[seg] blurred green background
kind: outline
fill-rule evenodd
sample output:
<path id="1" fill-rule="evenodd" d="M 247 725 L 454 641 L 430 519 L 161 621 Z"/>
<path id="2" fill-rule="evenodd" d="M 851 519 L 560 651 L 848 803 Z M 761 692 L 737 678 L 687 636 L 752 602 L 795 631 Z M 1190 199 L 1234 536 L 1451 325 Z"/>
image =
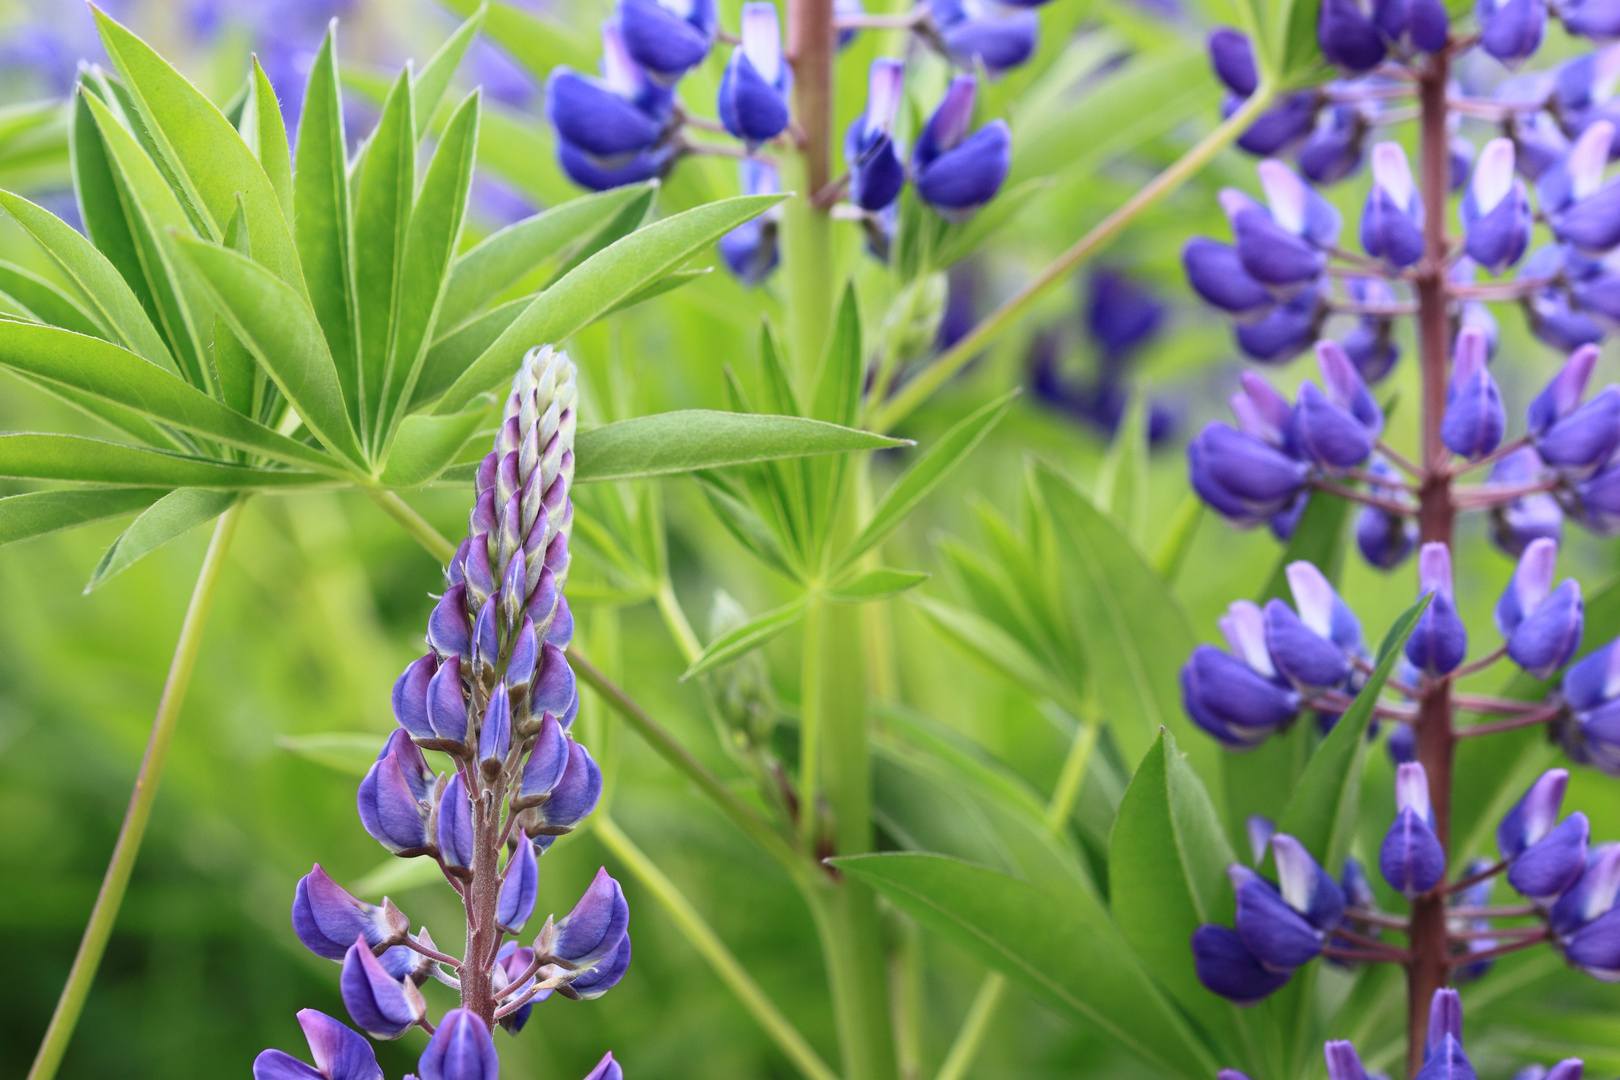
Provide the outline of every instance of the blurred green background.
<path id="1" fill-rule="evenodd" d="M 264 1046 L 303 1052 L 293 1013 L 307 1005 L 341 1016 L 336 967 L 302 950 L 287 921 L 293 885 L 314 861 L 373 901 L 395 869 L 354 816 L 356 744 L 298 742 L 309 735 L 390 731 L 389 686 L 420 646 L 439 568 L 363 497 L 255 498 L 238 533 L 132 887 L 62 1077 L 241 1077 Z M 109 523 L 0 550 L 0 955 L 0 1076 L 22 1076 L 50 1014 L 110 852 L 206 537 L 188 534 L 89 596 L 81 588 L 120 524 Z M 1217 92 L 1201 57 L 1201 35 L 1220 10 L 1167 0 L 1056 0 L 1043 10 L 1045 40 L 1038 61 L 991 89 L 990 109 L 1012 108 L 1015 180 L 1050 175 L 1053 184 L 955 280 L 955 298 L 981 315 L 1214 124 Z M 796 1076 L 649 896 L 645 898 L 587 830 L 560 841 L 544 860 L 540 909 L 565 912 L 601 863 L 626 880 L 637 952 L 627 979 L 600 1002 L 542 1004 L 519 1039 L 500 1037 L 507 1076 L 575 1078 L 611 1047 L 633 1080 Z M 672 877 L 825 1058 L 836 1061 L 822 964 L 805 908 L 784 875 L 587 695 L 584 736 L 604 765 L 616 821 Z M 1090 485 L 1106 452 L 1109 426 L 1092 409 L 1031 382 L 1032 339 L 1040 332 L 1068 387 L 1094 385 L 1100 356 L 1084 325 L 1089 274 L 1081 274 L 912 419 L 902 433 L 924 445 L 957 418 L 1012 385 L 1031 386 L 1008 419 L 888 546 L 890 564 L 933 571 L 925 596 L 961 599 L 936 545 L 948 535 L 982 548 L 981 503 L 1016 517 L 1025 463 L 1034 455 Z M 356 121 L 367 117 L 366 73 L 430 54 L 459 16 L 425 0 L 125 0 L 106 6 L 173 58 L 218 102 L 236 91 L 248 51 L 257 49 L 289 108 L 328 18 L 337 17 Z M 1152 548 L 1187 491 L 1180 439 L 1220 409 L 1238 370 L 1225 326 L 1196 306 L 1181 279 L 1176 254 L 1189 232 L 1224 234 L 1213 192 L 1224 183 L 1254 188 L 1250 161 L 1228 152 L 1198 180 L 1145 216 L 1103 256 L 1168 305 L 1162 330 L 1134 356 L 1120 387 L 1154 395 L 1179 427 L 1156 457 L 1138 539 Z M 756 386 L 758 319 L 781 308 L 772 287 L 748 293 L 721 271 L 579 335 L 585 423 L 680 407 L 723 407 L 723 366 Z M 962 734 L 1045 797 L 1073 722 L 957 651 L 912 604 L 889 603 L 900 701 Z M 1470 1049 L 1483 1076 L 1506 1077 L 1521 1059 L 1583 1054 L 1595 1075 L 1620 1071 L 1620 991 L 1568 972 L 1545 952 L 1504 961 L 1483 988 Z M 741 783 L 653 606 L 582 543 L 572 586 L 582 648 L 720 774 Z M 552 164 L 538 85 L 495 45 L 480 41 L 461 77 L 490 93 L 475 213 L 483 232 L 572 194 Z M 787 596 L 716 523 L 690 479 L 649 488 L 582 492 L 581 513 L 602 516 L 605 500 L 664 500 L 675 589 L 702 635 L 717 587 L 759 613 Z M 99 56 L 87 15 L 71 0 L 0 4 L 0 103 L 19 107 L 65 94 L 79 60 Z M 1015 991 L 972 1075 L 999 1078 L 1142 1075 L 1146 1070 Z M 1238 534 L 1206 517 L 1176 587 L 1201 638 L 1231 598 L 1257 595 L 1280 550 L 1266 533 Z M 983 971 L 893 914 L 892 941 L 927 952 L 923 1067 L 937 1068 Z M 0 123 L 0 183 L 67 212 L 65 157 L 49 120 L 14 136 Z M 972 809 L 918 783 L 901 761 L 879 756 L 878 805 L 886 845 L 917 843 L 907 826 L 943 806 L 941 826 Z M 1459 602 L 1478 636 L 1512 567 L 1470 519 L 1459 539 Z M 1350 557 L 1342 589 L 1375 639 L 1416 592 L 1412 565 L 1383 576 Z M 1074 829 L 1098 866 L 1125 777 L 1105 745 L 1087 778 Z M 1502 392 L 1515 413 L 1560 361 L 1503 311 Z M 544 17 L 562 28 L 533 55 L 590 64 L 602 0 L 559 0 Z M 0 421 L 4 430 L 91 430 L 63 405 L 5 375 Z M 736 190 L 727 162 L 687 161 L 659 195 L 666 212 Z M 402 883 L 389 894 L 444 943 L 458 940 L 459 912 L 443 885 Z M 1582 770 L 1569 801 L 1592 816 L 1594 839 L 1620 838 L 1620 786 Z M 873 330 L 882 325 L 887 286 L 852 230 L 840 242 Z M 1564 560 L 1591 591 L 1616 576 L 1615 545 L 1578 536 Z M 866 59 L 886 43 L 871 33 L 841 63 L 840 127 L 859 109 Z M 1377 754 L 1365 780 L 1372 846 L 1391 815 L 1388 760 Z M 469 493 L 439 488 L 415 502 L 449 536 L 461 531 Z M 1393 377 L 1395 444 L 1411 446 L 1417 389 L 1410 362 Z M 795 633 L 765 650 L 786 710 L 796 698 Z M 424 1040 L 418 1031 L 378 1055 L 390 1077 L 410 1070 Z M 711 60 L 687 86 L 694 101 L 712 92 L 720 64 Z M 9 228 L 0 234 L 8 259 L 33 258 Z M 906 451 L 878 463 L 883 484 L 909 459 Z M 1348 211 L 1366 185 L 1351 181 L 1334 195 Z M 430 1011 L 449 1007 L 450 992 L 429 984 Z M 1287 390 L 1307 372 L 1299 365 L 1276 375 Z M 925 840 L 951 850 L 949 828 Z M 1599 377 L 1620 374 L 1610 354 Z"/>

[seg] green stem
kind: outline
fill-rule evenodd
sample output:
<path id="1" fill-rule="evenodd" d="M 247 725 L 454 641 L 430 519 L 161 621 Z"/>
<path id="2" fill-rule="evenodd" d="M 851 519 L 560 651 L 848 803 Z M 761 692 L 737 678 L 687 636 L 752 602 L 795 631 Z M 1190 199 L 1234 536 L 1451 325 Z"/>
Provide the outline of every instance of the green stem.
<path id="1" fill-rule="evenodd" d="M 823 640 L 822 625 L 826 603 L 816 591 L 808 597 L 803 628 L 804 637 L 801 676 L 799 775 L 799 817 L 801 842 L 805 850 L 815 852 L 819 841 L 821 814 L 819 809 L 821 750 L 824 707 L 822 703 L 821 658 Z"/>
<path id="2" fill-rule="evenodd" d="M 746 803 L 620 688 L 576 650 L 569 648 L 567 657 L 578 678 L 591 687 L 669 764 L 693 782 L 741 830 L 785 866 L 797 881 L 803 882 L 814 873 L 801 855 L 752 807 Z"/>
<path id="3" fill-rule="evenodd" d="M 655 597 L 655 603 L 666 625 L 682 653 L 684 659 L 689 666 L 702 654 L 703 648 L 688 620 L 668 577 L 664 576 L 659 581 Z"/>
<path id="4" fill-rule="evenodd" d="M 839 1080 L 831 1068 L 826 1064 L 723 943 L 682 892 L 622 830 L 610 816 L 602 815 L 592 823 L 593 830 L 613 855 L 622 861 L 663 906 L 682 932 L 768 1035 L 807 1080 Z"/>
<path id="5" fill-rule="evenodd" d="M 73 1034 L 116 920 L 149 820 L 169 748 L 202 641 L 203 630 L 214 599 L 226 555 L 245 503 L 239 499 L 218 519 L 185 616 L 132 795 L 104 879 L 67 980 L 27 1080 L 50 1080 L 54 1077 Z"/>
<path id="6" fill-rule="evenodd" d="M 1006 978 L 998 972 L 992 972 L 985 977 L 935 1080 L 960 1080 L 976 1058 L 1006 990 Z M 1054 834 L 1061 836 L 1078 798 L 1084 776 L 1101 731 L 1101 723 L 1094 716 L 1082 724 L 1072 740 L 1045 815 L 1045 824 Z"/>
<path id="7" fill-rule="evenodd" d="M 887 432 L 915 410 L 1001 333 L 1011 327 L 1049 291 L 1147 209 L 1177 189 L 1239 135 L 1269 104 L 1276 90 L 1265 83 L 1234 114 L 1162 172 L 1039 273 L 930 365 L 911 380 L 873 416 L 868 426 L 874 431 Z"/>
<path id="8" fill-rule="evenodd" d="M 456 545 L 446 538 L 430 523 L 411 507 L 396 492 L 373 488 L 366 488 L 366 493 L 380 508 L 397 522 L 442 565 L 448 565 L 455 556 Z"/>

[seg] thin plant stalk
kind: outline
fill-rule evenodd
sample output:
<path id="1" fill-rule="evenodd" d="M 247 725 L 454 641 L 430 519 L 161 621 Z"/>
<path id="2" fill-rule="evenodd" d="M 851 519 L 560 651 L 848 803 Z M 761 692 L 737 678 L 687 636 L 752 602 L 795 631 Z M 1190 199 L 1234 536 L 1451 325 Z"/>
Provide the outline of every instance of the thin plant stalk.
<path id="1" fill-rule="evenodd" d="M 176 725 L 187 692 L 221 574 L 245 501 L 239 498 L 218 519 L 190 599 L 135 784 L 106 873 L 66 983 L 28 1075 L 28 1080 L 53 1080 L 71 1040 L 115 924 L 149 820 Z"/>
<path id="2" fill-rule="evenodd" d="M 1249 126 L 1270 104 L 1276 90 L 1266 81 L 1255 91 L 1238 111 L 1147 184 L 991 313 L 872 414 L 865 425 L 878 433 L 892 430 L 994 340 L 1031 310 L 1038 301 L 1139 216 L 1197 173 Z"/>

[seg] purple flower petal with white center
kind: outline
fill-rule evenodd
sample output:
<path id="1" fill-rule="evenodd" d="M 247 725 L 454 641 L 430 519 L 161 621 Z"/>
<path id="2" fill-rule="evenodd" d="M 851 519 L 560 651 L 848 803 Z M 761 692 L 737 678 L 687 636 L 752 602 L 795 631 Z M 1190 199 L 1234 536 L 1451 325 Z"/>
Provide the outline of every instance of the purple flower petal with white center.
<path id="1" fill-rule="evenodd" d="M 1527 426 L 1531 436 L 1543 436 L 1560 421 L 1566 418 L 1580 406 L 1600 354 L 1597 346 L 1587 345 L 1574 350 L 1558 373 L 1532 402 L 1527 411 Z"/>
<path id="2" fill-rule="evenodd" d="M 313 1009 L 303 1009 L 296 1015 L 315 1062 L 314 1069 L 279 1050 L 265 1050 L 254 1060 L 253 1080 L 382 1080 L 382 1074 L 369 1043 L 361 1035 L 332 1017 Z"/>
<path id="3" fill-rule="evenodd" d="M 1484 335 L 1476 330 L 1464 330 L 1459 334 L 1454 365 L 1448 388 L 1446 409 L 1441 422 L 1441 440 L 1451 452 L 1475 461 L 1493 452 L 1500 443 L 1505 430 L 1506 417 L 1499 390 L 1487 366 L 1488 345 Z"/>
<path id="4" fill-rule="evenodd" d="M 1232 396 L 1230 404 L 1244 432 L 1277 448 L 1288 450 L 1293 420 L 1293 408 L 1284 396 L 1258 375 L 1246 371 L 1239 374 L 1241 393 Z"/>
<path id="5" fill-rule="evenodd" d="M 1556 542 L 1540 538 L 1527 547 L 1510 585 L 1499 601 L 1495 614 L 1498 628 L 1508 640 L 1508 655 L 1518 664 L 1539 678 L 1546 678 L 1570 659 L 1580 642 L 1584 623 L 1584 608 L 1579 583 L 1570 578 L 1553 590 L 1552 582 L 1557 554 Z"/>
<path id="6" fill-rule="evenodd" d="M 1271 846 L 1277 870 L 1279 890 L 1284 900 L 1318 930 L 1326 932 L 1337 928 L 1343 920 L 1346 903 L 1343 891 L 1295 837 L 1279 832 L 1271 838 Z"/>
<path id="7" fill-rule="evenodd" d="M 1380 848 L 1380 871 L 1390 886 L 1409 898 L 1428 892 L 1443 879 L 1446 866 L 1445 853 L 1433 831 L 1431 806 L 1426 773 L 1421 764 L 1412 761 L 1397 767 L 1395 786 L 1397 815 Z"/>
<path id="8" fill-rule="evenodd" d="M 1585 868 L 1579 880 L 1552 905 L 1548 912 L 1549 925 L 1560 940 L 1566 940 L 1577 931 L 1612 909 L 1620 890 L 1620 844 L 1609 843 L 1590 847 Z"/>
<path id="9" fill-rule="evenodd" d="M 1383 142 L 1374 146 L 1372 153 L 1372 169 L 1374 181 L 1364 205 L 1360 229 L 1361 242 L 1368 255 L 1382 259 L 1394 268 L 1401 269 L 1415 264 L 1422 256 L 1424 250 L 1422 202 L 1418 195 L 1405 153 L 1397 143 Z M 1340 4 L 1346 0 L 1331 0 Z"/>
<path id="10" fill-rule="evenodd" d="M 499 1060 L 492 1036 L 484 1021 L 471 1011 L 458 1008 L 446 1013 L 419 1059 L 418 1072 L 421 1080 L 499 1080 Z"/>
<path id="11" fill-rule="evenodd" d="M 995 74 L 1021 65 L 1033 55 L 1038 41 L 1040 22 L 1036 13 L 1027 10 L 1011 11 L 977 0 L 929 0 L 929 11 L 940 32 L 950 59 L 960 66 L 972 69 L 982 63 L 989 73 Z"/>
<path id="12" fill-rule="evenodd" d="M 1011 135 L 1005 121 L 995 120 L 970 134 L 977 83 L 973 75 L 959 75 L 953 79 L 935 110 L 919 134 L 911 158 L 912 175 L 918 196 L 951 222 L 964 220 L 998 193 L 1010 167 Z"/>
<path id="13" fill-rule="evenodd" d="M 1207 36 L 1207 48 L 1213 69 L 1218 78 L 1234 93 L 1245 98 L 1252 94 L 1258 86 L 1259 76 L 1252 44 L 1246 34 L 1229 27 L 1218 27 Z"/>
<path id="14" fill-rule="evenodd" d="M 1572 709 L 1578 712 L 1590 710 L 1620 697 L 1620 646 L 1620 641 L 1613 641 L 1599 648 L 1575 664 L 1566 672 L 1562 682 L 1562 690 L 1566 701 Z"/>
<path id="15" fill-rule="evenodd" d="M 744 4 L 741 17 L 741 44 L 735 49 L 722 77 L 717 111 L 727 131 L 752 148 L 772 138 L 787 128 L 790 118 L 786 94 L 789 83 L 789 69 L 782 56 L 780 32 L 776 6 L 767 0 L 752 0 Z"/>
<path id="16" fill-rule="evenodd" d="M 1331 642 L 1349 656 L 1365 651 L 1361 623 L 1319 569 L 1309 561 L 1299 560 L 1287 565 L 1285 574 L 1301 620 L 1313 633 Z"/>
<path id="17" fill-rule="evenodd" d="M 1224 926 L 1202 925 L 1194 932 L 1191 943 L 1194 956 L 1196 973 L 1201 983 L 1212 992 L 1243 1005 L 1256 1003 L 1282 987 L 1291 979 L 1291 972 L 1279 972 L 1267 968 L 1247 949 L 1237 931 Z"/>
<path id="18" fill-rule="evenodd" d="M 1610 385 L 1553 426 L 1535 440 L 1536 450 L 1545 463 L 1569 479 L 1585 479 L 1605 465 L 1620 445 L 1620 386 Z"/>
<path id="19" fill-rule="evenodd" d="M 852 122 L 846 134 L 844 152 L 849 171 L 849 199 L 864 211 L 881 211 L 897 198 L 905 182 L 905 170 L 893 138 L 895 120 L 903 95 L 904 64 L 888 57 L 872 61 L 866 110 Z"/>
<path id="20" fill-rule="evenodd" d="M 554 835 L 569 832 L 594 810 L 600 798 L 602 787 L 602 778 L 599 768 L 587 750 L 580 743 L 568 740 L 568 760 L 562 775 L 551 790 L 549 798 L 535 810 L 541 833 Z"/>
<path id="21" fill-rule="evenodd" d="M 532 844 L 519 835 L 519 841 L 505 868 L 497 904 L 497 923 L 505 933 L 518 934 L 533 913 L 538 889 L 538 865 Z"/>
<path id="22" fill-rule="evenodd" d="M 1257 866 L 1262 863 L 1269 849 L 1271 839 L 1276 831 L 1275 822 L 1263 815 L 1251 814 L 1246 818 L 1245 829 L 1250 848 L 1252 862 Z"/>
<path id="23" fill-rule="evenodd" d="M 1276 679 L 1278 674 L 1267 645 L 1264 613 L 1255 603 L 1244 600 L 1231 602 L 1226 613 L 1217 619 L 1217 625 L 1233 653 L 1255 672 L 1268 679 Z"/>
<path id="24" fill-rule="evenodd" d="M 1288 970 L 1301 966 L 1321 954 L 1322 935 L 1269 884 L 1251 871 L 1234 864 L 1229 870 L 1236 895 L 1235 927 L 1246 949 L 1266 967 L 1278 970 Z"/>
<path id="25" fill-rule="evenodd" d="M 1352 1044 L 1347 1041 L 1330 1041 L 1324 1043 L 1324 1053 L 1329 1080 L 1368 1080 L 1366 1072 Z"/>
<path id="26" fill-rule="evenodd" d="M 469 799 L 462 773 L 456 770 L 452 775 L 439 801 L 436 835 L 440 859 L 448 865 L 465 868 L 471 868 L 474 846 L 474 832 Z"/>
<path id="27" fill-rule="evenodd" d="M 1282 601 L 1273 599 L 1265 606 L 1266 643 L 1277 670 L 1297 688 L 1303 690 L 1336 688 L 1350 676 L 1351 668 L 1342 650 L 1333 643 L 1314 632 Z"/>
<path id="28" fill-rule="evenodd" d="M 1384 420 L 1381 409 L 1354 365 L 1336 341 L 1324 340 L 1317 344 L 1316 351 L 1324 388 L 1333 403 L 1345 409 L 1375 437 L 1382 432 Z"/>
<path id="29" fill-rule="evenodd" d="M 425 1017 L 425 1003 L 413 983 L 394 979 L 372 954 L 362 937 L 357 940 L 346 953 L 340 978 L 341 995 L 352 1020 L 362 1030 L 375 1039 L 390 1040 L 398 1038 Z"/>
<path id="30" fill-rule="evenodd" d="M 1502 860 L 1510 862 L 1515 860 L 1530 847 L 1545 838 L 1555 826 L 1568 781 L 1568 771 L 1560 767 L 1546 771 L 1535 781 L 1520 800 L 1503 818 L 1497 830 L 1497 844 Z"/>
<path id="31" fill-rule="evenodd" d="M 1486 143 L 1474 168 L 1473 177 L 1460 209 L 1466 235 L 1465 249 L 1469 257 L 1492 274 L 1498 274 L 1523 257 L 1531 234 L 1532 218 L 1528 197 L 1523 182 L 1514 175 L 1515 147 L 1511 140 L 1499 138 Z"/>
<path id="32" fill-rule="evenodd" d="M 1184 708 L 1199 726 L 1225 743 L 1236 746 L 1254 745 L 1296 716 L 1301 705 L 1298 694 L 1260 675 L 1247 664 L 1211 646 L 1201 645 L 1196 648 L 1180 673 Z"/>
<path id="33" fill-rule="evenodd" d="M 1462 663 L 1467 650 L 1467 630 L 1456 610 L 1452 590 L 1452 580 L 1449 548 L 1443 543 L 1423 544 L 1419 557 L 1420 594 L 1431 597 L 1405 647 L 1406 658 L 1418 669 L 1430 675 L 1446 675 Z"/>
<path id="34" fill-rule="evenodd" d="M 1585 867 L 1590 832 L 1589 823 L 1584 813 L 1577 811 L 1514 860 L 1508 870 L 1507 880 L 1514 889 L 1538 904 L 1550 904 L 1557 896 L 1576 883 Z"/>

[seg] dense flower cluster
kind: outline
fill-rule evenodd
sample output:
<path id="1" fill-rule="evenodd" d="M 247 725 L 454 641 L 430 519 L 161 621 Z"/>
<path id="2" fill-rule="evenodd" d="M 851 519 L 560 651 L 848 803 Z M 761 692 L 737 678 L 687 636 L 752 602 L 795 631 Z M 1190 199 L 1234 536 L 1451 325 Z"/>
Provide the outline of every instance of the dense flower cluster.
<path id="1" fill-rule="evenodd" d="M 428 622 L 429 652 L 408 666 L 393 689 L 393 711 L 398 724 L 358 788 L 358 811 L 363 826 L 380 844 L 401 857 L 434 859 L 468 911 L 466 951 L 461 961 L 440 951 L 424 928 L 412 935 L 408 918 L 388 899 L 375 906 L 350 895 L 317 864 L 296 887 L 291 917 L 298 939 L 315 954 L 342 964 L 339 986 L 352 1022 L 375 1039 L 396 1039 L 416 1025 L 435 1033 L 421 1063 L 421 1080 L 496 1080 L 498 1065 L 490 1030 L 497 1023 L 516 1034 L 535 1005 L 555 993 L 578 1000 L 599 997 L 621 980 L 630 962 L 629 911 L 620 885 L 602 869 L 570 913 L 558 921 L 548 917 L 530 945 L 519 940 L 537 905 L 540 854 L 592 812 L 602 791 L 602 776 L 588 751 L 569 734 L 580 703 L 565 652 L 574 624 L 563 590 L 568 575 L 576 401 L 575 368 L 567 356 L 546 346 L 527 353 L 506 402 L 494 449 L 479 466 L 468 532 L 447 571 L 447 586 Z M 364 1039 L 330 1018 L 307 1010 L 300 1015 L 324 1080 L 366 1080 L 379 1074 Z M 433 1027 L 419 987 L 431 977 L 460 991 L 463 1005 Z M 310 1069 L 277 1051 L 266 1051 L 255 1067 L 259 1080 L 308 1078 Z M 451 771 L 436 773 L 429 753 L 446 755 Z M 610 1057 L 591 1077 L 618 1076 Z"/>
<path id="2" fill-rule="evenodd" d="M 1502 819 L 1496 833 L 1499 863 L 1476 861 L 1452 889 L 1447 930 L 1457 978 L 1483 975 L 1501 944 L 1551 941 L 1571 964 L 1606 982 L 1620 979 L 1620 910 L 1614 905 L 1620 888 L 1620 844 L 1589 845 L 1589 821 L 1580 811 L 1558 820 L 1568 774 L 1562 768 L 1546 771 Z M 1339 964 L 1392 959 L 1400 946 L 1383 938 L 1387 930 L 1408 933 L 1404 920 L 1380 910 L 1360 861 L 1348 856 L 1336 881 L 1296 838 L 1276 831 L 1264 818 L 1252 818 L 1249 827 L 1256 867 L 1270 854 L 1276 882 L 1239 863 L 1228 868 L 1237 903 L 1234 927 L 1206 924 L 1193 933 L 1192 946 L 1198 977 L 1208 989 L 1243 1005 L 1261 1000 L 1286 984 L 1295 970 L 1322 955 Z M 1379 848 L 1378 869 L 1388 886 L 1409 900 L 1440 886 L 1446 873 L 1446 855 L 1433 830 L 1433 813 L 1426 770 L 1415 762 L 1399 765 L 1395 782 L 1396 816 Z M 1528 902 L 1519 916 L 1486 907 L 1494 878 L 1505 871 L 1507 884 Z"/>
<path id="3" fill-rule="evenodd" d="M 604 25 L 600 75 L 594 77 L 560 66 L 547 83 L 546 114 L 557 135 L 559 164 L 573 181 L 596 191 L 663 175 L 685 154 L 712 153 L 739 157 L 740 187 L 745 194 L 776 193 L 782 184 L 774 161 L 763 149 L 780 141 L 790 129 L 792 70 L 784 56 L 777 5 L 769 0 L 752 0 L 742 5 L 737 39 L 722 76 L 716 104 L 717 123 L 696 118 L 676 94 L 680 79 L 705 60 L 721 35 L 715 0 L 619 0 L 614 17 Z M 909 180 L 920 199 L 948 220 L 963 220 L 998 193 L 1010 165 L 1010 131 L 1003 120 L 973 127 L 978 78 L 970 73 L 955 77 L 915 138 L 908 155 L 897 130 L 904 98 L 905 62 L 881 57 L 872 63 L 866 107 L 846 131 L 843 149 L 847 173 L 837 182 L 850 216 L 864 223 L 876 252 L 885 256 L 897 199 Z M 1040 0 L 932 0 L 915 8 L 905 23 L 915 38 L 957 66 L 996 74 L 1028 61 L 1038 41 Z M 735 230 L 720 243 L 725 264 L 747 285 L 759 284 L 776 265 L 777 216 L 768 213 Z M 859 0 L 838 0 L 839 48 L 852 41 L 864 17 Z M 692 130 L 727 134 L 742 144 L 741 150 L 692 138 Z M 812 193 L 818 200 L 838 192 Z"/>

